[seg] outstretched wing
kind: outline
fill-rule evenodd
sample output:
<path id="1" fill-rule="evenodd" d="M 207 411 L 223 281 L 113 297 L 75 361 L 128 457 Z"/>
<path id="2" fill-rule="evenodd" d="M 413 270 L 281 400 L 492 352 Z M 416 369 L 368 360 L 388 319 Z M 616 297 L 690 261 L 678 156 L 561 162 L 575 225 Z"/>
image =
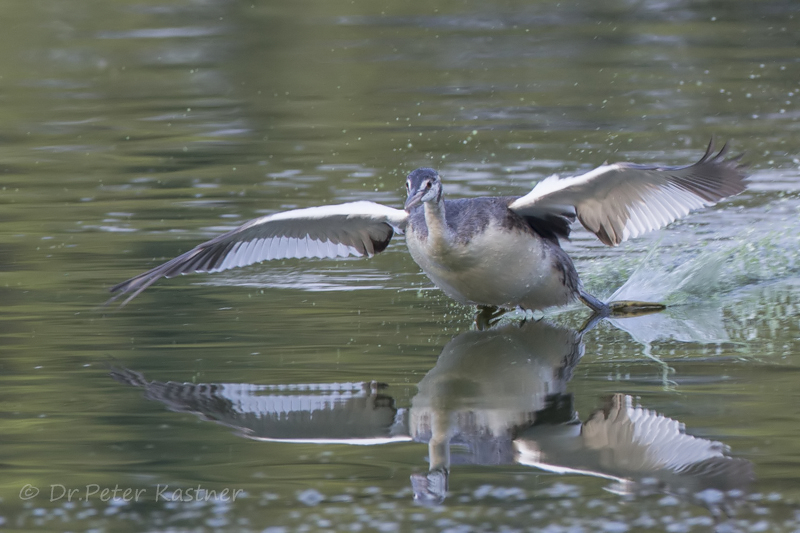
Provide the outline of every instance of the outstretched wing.
<path id="1" fill-rule="evenodd" d="M 373 255 L 384 250 L 395 232 L 403 233 L 408 215 L 405 211 L 366 201 L 294 210 L 256 218 L 227 233 L 220 235 L 161 265 L 112 287 L 111 292 L 121 291 L 113 300 L 126 293 L 132 293 L 122 305 L 127 303 L 160 278 L 195 272 L 216 272 L 274 259 L 315 257 L 320 258 Z"/>
<path id="2" fill-rule="evenodd" d="M 725 159 L 727 144 L 714 156 L 712 140 L 703 158 L 691 165 L 676 167 L 663 167 L 621 163 L 601 166 L 585 174 L 568 178 L 549 177 L 537 184 L 531 192 L 511 203 L 508 207 L 522 216 L 537 218 L 574 213 L 583 225 L 604 243 L 613 246 L 626 240 L 660 228 L 698 208 L 711 205 L 725 198 L 742 192 L 746 187 L 741 156 Z"/>

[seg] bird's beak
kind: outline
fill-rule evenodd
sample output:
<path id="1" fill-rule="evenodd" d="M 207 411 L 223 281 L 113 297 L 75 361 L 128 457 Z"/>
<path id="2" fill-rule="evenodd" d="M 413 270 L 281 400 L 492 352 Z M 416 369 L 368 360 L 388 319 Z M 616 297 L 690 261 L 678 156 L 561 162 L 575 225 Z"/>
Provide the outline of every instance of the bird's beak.
<path id="1" fill-rule="evenodd" d="M 407 211 L 409 211 L 413 208 L 422 203 L 422 198 L 427 191 L 423 190 L 417 192 L 413 195 L 408 197 L 403 208 Z"/>

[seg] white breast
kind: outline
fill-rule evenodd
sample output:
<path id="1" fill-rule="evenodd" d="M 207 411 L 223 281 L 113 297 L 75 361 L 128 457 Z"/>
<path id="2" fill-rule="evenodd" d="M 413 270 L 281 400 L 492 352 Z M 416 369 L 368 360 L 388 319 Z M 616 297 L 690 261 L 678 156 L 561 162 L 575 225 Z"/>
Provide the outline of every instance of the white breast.
<path id="1" fill-rule="evenodd" d="M 510 229 L 493 222 L 483 231 L 474 236 L 469 242 L 461 243 L 442 238 L 422 237 L 413 230 L 407 232 L 406 241 L 412 257 L 435 284 L 449 296 L 463 303 L 511 308 L 519 306 L 528 309 L 536 309 L 567 304 L 575 298 L 574 291 L 564 285 L 564 268 L 559 268 L 551 244 L 531 233 L 520 229 Z M 568 268 L 573 269 L 570 261 Z"/>

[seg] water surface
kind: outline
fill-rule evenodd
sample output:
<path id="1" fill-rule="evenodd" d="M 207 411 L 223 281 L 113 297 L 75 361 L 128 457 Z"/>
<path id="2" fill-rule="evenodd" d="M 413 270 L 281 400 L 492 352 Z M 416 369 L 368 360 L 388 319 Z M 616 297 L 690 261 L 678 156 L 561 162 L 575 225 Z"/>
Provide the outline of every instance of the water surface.
<path id="1" fill-rule="evenodd" d="M 0 6 L 5 29 L 0 35 L 0 335 L 2 339 L 2 525 L 19 530 L 306 530 L 793 531 L 800 527 L 800 413 L 798 406 L 798 238 L 800 234 L 798 9 L 792 2 L 630 3 L 485 2 L 376 4 L 372 2 L 233 3 L 196 0 L 8 2 Z M 449 197 L 520 194 L 551 173 L 580 172 L 615 159 L 680 165 L 698 159 L 712 136 L 744 154 L 752 176 L 748 192 L 612 250 L 578 227 L 566 247 L 589 289 L 599 295 L 658 299 L 673 305 L 666 313 L 627 321 L 607 321 L 581 336 L 584 308 L 550 313 L 540 324 L 515 314 L 491 332 L 472 331 L 472 310 L 449 301 L 418 271 L 400 237 L 373 260 L 295 261 L 160 282 L 120 311 L 102 307 L 107 288 L 254 216 L 299 207 L 366 199 L 400 207 L 405 173 L 421 165 L 439 168 Z"/>

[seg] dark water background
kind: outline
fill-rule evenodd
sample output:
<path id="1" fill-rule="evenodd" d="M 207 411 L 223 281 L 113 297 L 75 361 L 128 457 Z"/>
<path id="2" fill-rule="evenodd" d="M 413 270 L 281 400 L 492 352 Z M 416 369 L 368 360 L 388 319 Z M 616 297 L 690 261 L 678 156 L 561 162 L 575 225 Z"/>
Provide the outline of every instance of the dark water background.
<path id="1" fill-rule="evenodd" d="M 800 160 L 800 8 L 792 1 L 449 2 L 148 0 L 12 0 L 0 3 L 0 403 L 1 525 L 18 530 L 487 531 L 794 531 L 800 528 L 800 275 Z M 745 153 L 752 177 L 748 192 L 618 248 L 607 249 L 581 228 L 567 246 L 588 288 L 606 298 L 625 283 L 628 297 L 663 299 L 674 306 L 659 317 L 602 324 L 579 340 L 574 333 L 588 316 L 583 308 L 549 315 L 546 324 L 521 329 L 518 315 L 499 333 L 471 333 L 472 310 L 453 303 L 432 287 L 407 254 L 401 237 L 373 260 L 296 261 L 161 282 L 118 313 L 101 307 L 108 287 L 254 216 L 292 208 L 364 199 L 401 206 L 405 173 L 422 165 L 440 169 L 449 197 L 523 193 L 548 174 L 580 172 L 615 159 L 683 165 L 698 158 L 712 136 Z M 611 418 L 621 410 L 653 422 L 635 451 L 612 427 L 605 447 L 569 436 L 601 408 Z M 420 504 L 411 483 L 437 482 L 427 469 L 451 442 L 448 497 Z"/>

